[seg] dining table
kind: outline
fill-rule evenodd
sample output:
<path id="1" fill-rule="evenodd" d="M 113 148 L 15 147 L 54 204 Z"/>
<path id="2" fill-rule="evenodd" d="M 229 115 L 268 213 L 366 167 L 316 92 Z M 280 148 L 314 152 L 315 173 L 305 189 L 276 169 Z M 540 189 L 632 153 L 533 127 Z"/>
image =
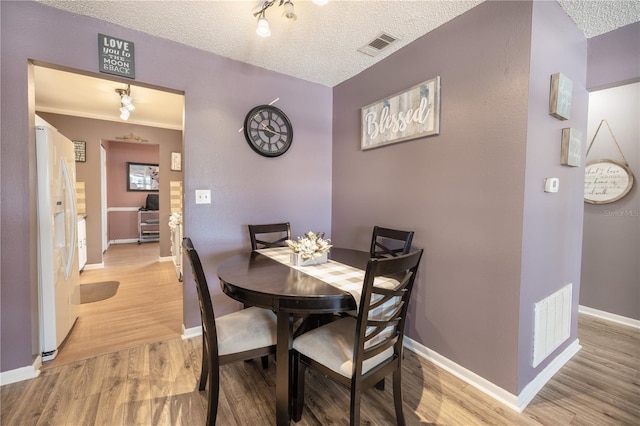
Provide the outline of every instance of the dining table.
<path id="1" fill-rule="evenodd" d="M 291 417 L 291 352 L 294 330 L 294 317 L 301 315 L 330 314 L 356 310 L 367 263 L 370 258 L 369 252 L 335 247 L 331 248 L 327 262 L 319 265 L 295 266 L 290 261 L 291 249 L 278 247 L 237 254 L 221 262 L 218 267 L 217 272 L 223 292 L 232 298 L 247 305 L 269 309 L 276 313 L 277 320 L 276 367 L 276 418 L 278 426 L 289 425 Z"/>

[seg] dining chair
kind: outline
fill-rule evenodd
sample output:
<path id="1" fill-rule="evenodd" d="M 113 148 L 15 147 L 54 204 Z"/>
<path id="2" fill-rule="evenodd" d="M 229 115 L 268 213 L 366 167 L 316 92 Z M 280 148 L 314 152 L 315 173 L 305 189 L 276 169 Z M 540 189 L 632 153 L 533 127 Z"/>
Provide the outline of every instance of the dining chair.
<path id="1" fill-rule="evenodd" d="M 409 301 L 423 249 L 404 255 L 381 259 L 372 258 L 368 262 L 365 274 L 357 318 L 346 317 L 314 329 L 294 339 L 293 344 L 293 386 L 292 417 L 297 423 L 301 418 L 304 406 L 304 385 L 306 368 L 312 368 L 324 375 L 350 388 L 350 425 L 355 426 L 360 424 L 360 400 L 363 392 L 383 380 L 387 375 L 392 374 L 394 402 L 397 424 L 404 425 L 401 377 L 404 329 Z M 376 285 L 376 277 L 391 276 L 399 283 L 392 289 Z"/>
<path id="2" fill-rule="evenodd" d="M 370 249 L 370 255 L 375 258 L 388 257 L 394 257 L 400 255 L 409 253 L 414 233 L 413 231 L 405 231 L 374 226 Z"/>
<path id="3" fill-rule="evenodd" d="M 184 237 L 183 246 L 186 251 L 192 270 L 197 289 L 202 323 L 202 366 L 198 389 L 202 392 L 209 381 L 207 417 L 206 424 L 210 426 L 216 423 L 220 381 L 220 366 L 228 363 L 247 360 L 263 356 L 267 356 L 276 352 L 276 315 L 271 311 L 263 308 L 251 307 L 216 318 L 214 312 L 206 279 L 199 256 L 189 237 Z"/>
<path id="4" fill-rule="evenodd" d="M 289 221 L 285 223 L 262 224 L 256 225 L 248 225 L 252 251 L 257 249 L 286 246 L 285 241 L 291 239 L 291 234 Z"/>

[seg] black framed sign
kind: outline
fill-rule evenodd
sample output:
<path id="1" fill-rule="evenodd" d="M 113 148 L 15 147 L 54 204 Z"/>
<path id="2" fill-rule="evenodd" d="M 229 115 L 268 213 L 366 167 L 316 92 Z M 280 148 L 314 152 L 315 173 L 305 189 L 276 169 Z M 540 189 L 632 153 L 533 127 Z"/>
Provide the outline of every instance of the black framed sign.
<path id="1" fill-rule="evenodd" d="M 74 143 L 75 161 L 78 162 L 86 162 L 86 142 L 84 141 L 74 140 L 73 143 Z"/>
<path id="2" fill-rule="evenodd" d="M 99 71 L 105 73 L 135 79 L 135 67 L 134 44 L 135 43 L 99 33 L 98 35 Z"/>

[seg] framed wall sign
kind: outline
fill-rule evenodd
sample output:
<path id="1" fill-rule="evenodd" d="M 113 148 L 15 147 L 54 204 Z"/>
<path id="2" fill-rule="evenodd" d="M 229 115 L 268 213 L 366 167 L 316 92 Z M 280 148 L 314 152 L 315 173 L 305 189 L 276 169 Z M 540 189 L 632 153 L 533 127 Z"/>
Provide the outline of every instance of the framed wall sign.
<path id="1" fill-rule="evenodd" d="M 158 164 L 140 163 L 127 162 L 127 191 L 142 191 L 147 192 L 159 190 L 159 168 Z"/>
<path id="2" fill-rule="evenodd" d="M 171 155 L 171 170 L 174 171 L 181 171 L 181 153 L 179 152 L 172 152 Z"/>
<path id="3" fill-rule="evenodd" d="M 577 167 L 581 165 L 581 141 L 582 135 L 579 130 L 571 128 L 562 129 L 561 152 L 561 164 L 564 165 Z"/>
<path id="4" fill-rule="evenodd" d="M 75 161 L 78 162 L 86 162 L 86 143 L 87 142 L 83 141 L 74 140 L 73 143 L 74 143 Z"/>
<path id="5" fill-rule="evenodd" d="M 133 42 L 98 33 L 98 46 L 99 68 L 99 72 L 135 79 L 135 61 L 134 44 Z"/>
<path id="6" fill-rule="evenodd" d="M 556 73 L 551 76 L 550 90 L 549 105 L 549 114 L 561 120 L 566 120 L 570 118 L 572 97 L 572 81 L 567 77 L 561 73 Z"/>
<path id="7" fill-rule="evenodd" d="M 634 182 L 633 174 L 627 165 L 608 159 L 602 159 L 588 162 L 585 168 L 584 201 L 591 204 L 605 204 L 614 202 L 622 198 L 630 192 Z"/>
<path id="8" fill-rule="evenodd" d="M 422 137 L 439 134 L 440 108 L 440 77 L 438 76 L 430 80 L 423 82 L 404 91 L 364 107 L 361 110 L 361 149 L 365 150 Z"/>

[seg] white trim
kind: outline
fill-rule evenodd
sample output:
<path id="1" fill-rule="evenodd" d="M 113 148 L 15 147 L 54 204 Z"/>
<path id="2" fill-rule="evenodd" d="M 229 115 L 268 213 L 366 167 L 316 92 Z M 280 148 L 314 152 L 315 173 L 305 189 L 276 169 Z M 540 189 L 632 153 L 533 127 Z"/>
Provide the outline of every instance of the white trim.
<path id="1" fill-rule="evenodd" d="M 581 349 L 577 339 L 571 344 L 534 378 L 522 391 L 518 396 L 511 393 L 494 384 L 473 372 L 461 366 L 432 350 L 405 336 L 404 341 L 404 346 L 418 355 L 440 367 L 499 402 L 504 404 L 511 409 L 519 413 L 523 411 L 530 402 L 548 381 L 570 359 Z"/>
<path id="2" fill-rule="evenodd" d="M 108 209 L 107 207 L 107 212 L 136 212 L 140 210 L 140 207 L 109 207 Z"/>
<path id="3" fill-rule="evenodd" d="M 640 329 L 640 320 L 638 320 L 607 312 L 591 308 L 585 306 L 579 305 L 579 313 L 599 318 L 608 321 L 614 322 L 620 324 L 638 329 Z"/>
<path id="4" fill-rule="evenodd" d="M 185 327 L 183 323 L 182 328 L 183 332 L 181 337 L 184 340 L 198 336 L 202 336 L 202 326 L 198 326 L 187 329 Z"/>
<path id="5" fill-rule="evenodd" d="M 159 258 L 159 262 L 162 262 L 173 261 L 173 256 L 160 256 Z"/>
<path id="6" fill-rule="evenodd" d="M 31 379 L 38 377 L 40 374 L 40 368 L 42 364 L 41 357 L 38 355 L 34 361 L 33 365 L 20 368 L 3 372 L 0 372 L 0 386 Z"/>
<path id="7" fill-rule="evenodd" d="M 104 262 L 100 262 L 102 263 L 90 264 L 86 264 L 83 269 L 84 270 L 93 270 L 102 269 L 106 266 L 104 266 Z"/>
<path id="8" fill-rule="evenodd" d="M 134 239 L 126 239 L 110 240 L 109 244 L 121 244 L 138 243 L 139 240 L 136 238 Z"/>

